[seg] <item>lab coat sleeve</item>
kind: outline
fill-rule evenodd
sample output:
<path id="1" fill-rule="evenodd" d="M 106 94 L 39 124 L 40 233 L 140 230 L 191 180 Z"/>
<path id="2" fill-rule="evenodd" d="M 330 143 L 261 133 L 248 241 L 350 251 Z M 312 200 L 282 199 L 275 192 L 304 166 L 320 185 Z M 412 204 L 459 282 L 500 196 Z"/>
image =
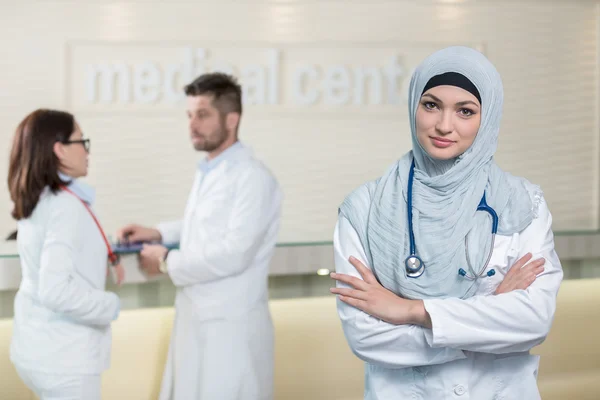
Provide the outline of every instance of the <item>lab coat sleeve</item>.
<path id="1" fill-rule="evenodd" d="M 77 273 L 74 262 L 78 250 L 85 238 L 81 234 L 81 224 L 85 217 L 87 212 L 83 206 L 74 202 L 72 207 L 67 207 L 63 204 L 56 204 L 49 209 L 50 215 L 47 223 L 45 237 L 41 254 L 40 269 L 40 279 L 38 289 L 38 296 L 43 305 L 54 312 L 62 314 L 84 324 L 93 325 L 107 325 L 118 317 L 120 309 L 120 302 L 118 296 L 114 293 L 94 288 Z"/>
<path id="2" fill-rule="evenodd" d="M 241 273 L 244 269 L 251 265 L 268 229 L 279 215 L 281 199 L 277 183 L 270 175 L 262 171 L 250 168 L 237 178 L 238 185 L 235 196 L 231 213 L 224 233 L 211 234 L 211 226 L 199 226 L 195 228 L 205 230 L 201 236 L 205 239 L 192 249 L 170 251 L 167 259 L 168 272 L 171 279 L 176 286 L 187 286 L 221 279 Z"/>
<path id="3" fill-rule="evenodd" d="M 162 243 L 168 244 L 172 244 L 179 243 L 180 241 L 183 222 L 182 220 L 178 220 L 174 221 L 164 222 L 157 225 L 156 228 L 161 234 Z"/>
<path id="4" fill-rule="evenodd" d="M 460 350 L 449 348 L 432 348 L 427 342 L 425 335 L 426 329 L 415 325 L 393 325 L 373 317 L 337 299 L 337 308 L 347 342 L 355 355 L 366 362 L 388 368 L 400 368 L 440 364 L 460 359 L 466 358 L 465 354 Z M 365 253 L 358 236 L 353 227 L 345 217 L 340 216 L 334 235 L 334 252 L 336 272 L 362 278 L 356 269 L 348 260 L 350 256 L 354 256 L 367 266 Z M 349 287 L 345 284 L 337 282 L 337 287 Z"/>
<path id="5" fill-rule="evenodd" d="M 546 259 L 544 272 L 525 290 L 517 290 L 500 295 L 478 296 L 463 300 L 454 298 L 448 299 L 433 299 L 424 301 L 425 307 L 431 317 L 433 329 L 429 331 L 428 342 L 434 347 L 450 347 L 465 350 L 498 354 L 527 351 L 544 341 L 552 325 L 556 306 L 556 298 L 563 275 L 561 264 L 554 248 L 554 241 L 552 229 L 552 217 L 543 198 L 539 206 L 539 216 L 520 235 L 519 258 L 531 251 L 534 260 L 541 257 Z"/>

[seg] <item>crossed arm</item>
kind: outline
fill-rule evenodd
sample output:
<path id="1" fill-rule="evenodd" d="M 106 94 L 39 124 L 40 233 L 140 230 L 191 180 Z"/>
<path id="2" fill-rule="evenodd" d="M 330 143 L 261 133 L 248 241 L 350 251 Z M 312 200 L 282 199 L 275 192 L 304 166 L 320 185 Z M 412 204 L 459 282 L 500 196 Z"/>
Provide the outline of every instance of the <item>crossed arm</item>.
<path id="1" fill-rule="evenodd" d="M 347 340 L 353 352 L 364 361 L 389 368 L 399 368 L 439 364 L 465 358 L 464 350 L 491 353 L 502 353 L 526 351 L 541 343 L 547 335 L 553 320 L 556 296 L 563 275 L 561 265 L 555 252 L 551 227 L 551 217 L 546 205 L 542 203 L 539 217 L 522 234 L 521 241 L 530 247 L 532 253 L 513 266 L 494 295 L 472 297 L 466 300 L 456 299 L 407 300 L 397 296 L 380 285 L 366 264 L 366 256 L 355 231 L 347 220 L 341 217 L 337 224 L 334 238 L 336 273 L 331 276 L 338 282 L 332 292 L 338 294 L 338 311 Z M 544 268 L 540 266 L 541 262 L 533 262 L 521 268 L 532 256 L 545 261 Z"/>

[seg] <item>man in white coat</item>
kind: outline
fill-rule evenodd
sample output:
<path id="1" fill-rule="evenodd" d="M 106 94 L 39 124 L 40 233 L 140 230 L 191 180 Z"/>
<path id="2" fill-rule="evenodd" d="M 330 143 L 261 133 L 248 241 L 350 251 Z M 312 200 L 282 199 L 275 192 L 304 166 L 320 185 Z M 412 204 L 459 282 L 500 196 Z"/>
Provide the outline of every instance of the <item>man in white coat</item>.
<path id="1" fill-rule="evenodd" d="M 140 265 L 149 275 L 166 273 L 177 288 L 175 304 L 176 314 L 159 400 L 271 400 L 273 396 L 273 328 L 268 305 L 267 279 L 269 266 L 275 247 L 279 224 L 282 195 L 277 181 L 265 166 L 253 156 L 250 150 L 238 141 L 238 129 L 242 112 L 241 88 L 233 77 L 220 73 L 203 74 L 185 88 L 191 139 L 196 150 L 208 152 L 208 157 L 199 164 L 182 220 L 159 224 L 155 229 L 131 224 L 119 230 L 118 236 L 121 241 L 157 241 L 180 244 L 178 249 L 169 251 L 163 245 L 146 245 L 140 255 Z"/>

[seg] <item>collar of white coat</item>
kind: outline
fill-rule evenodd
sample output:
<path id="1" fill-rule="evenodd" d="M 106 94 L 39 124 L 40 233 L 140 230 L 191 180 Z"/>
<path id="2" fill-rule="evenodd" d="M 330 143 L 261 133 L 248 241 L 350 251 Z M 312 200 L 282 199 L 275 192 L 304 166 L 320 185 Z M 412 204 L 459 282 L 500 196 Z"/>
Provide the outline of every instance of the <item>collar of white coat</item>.
<path id="1" fill-rule="evenodd" d="M 66 182 L 69 189 L 79 198 L 91 206 L 95 200 L 95 189 L 89 185 L 85 183 L 75 179 L 63 173 L 59 172 L 58 175 L 62 181 Z"/>
<path id="2" fill-rule="evenodd" d="M 239 141 L 238 141 L 226 149 L 220 154 L 216 157 L 210 160 L 207 158 L 201 161 L 198 165 L 198 169 L 204 174 L 208 173 L 215 168 L 224 161 L 232 160 L 236 158 L 242 154 L 250 154 L 250 149 Z"/>

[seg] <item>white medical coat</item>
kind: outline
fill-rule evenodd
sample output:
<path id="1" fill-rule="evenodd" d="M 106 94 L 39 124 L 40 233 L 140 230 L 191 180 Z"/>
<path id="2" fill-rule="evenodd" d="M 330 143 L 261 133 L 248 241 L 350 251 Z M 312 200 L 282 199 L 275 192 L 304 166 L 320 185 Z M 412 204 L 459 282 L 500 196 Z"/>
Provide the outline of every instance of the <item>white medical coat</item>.
<path id="1" fill-rule="evenodd" d="M 264 165 L 254 158 L 248 148 L 239 145 L 230 149 L 209 169 L 198 169 L 186 208 L 183 220 L 158 225 L 164 242 L 180 242 L 180 248 L 169 253 L 167 260 L 169 277 L 177 287 L 176 314 L 167 363 L 160 395 L 160 400 L 239 400 L 272 399 L 273 385 L 273 328 L 268 307 L 268 272 L 278 233 L 282 195 L 276 180 Z"/>
<path id="2" fill-rule="evenodd" d="M 493 253 L 488 269 L 496 269 L 494 277 L 479 279 L 476 296 L 465 300 L 455 298 L 424 300 L 425 307 L 431 317 L 433 329 L 410 325 L 394 325 L 381 321 L 338 300 L 338 311 L 348 343 L 355 355 L 365 361 L 365 399 L 429 399 L 433 400 L 456 399 L 489 400 L 496 399 L 531 400 L 540 399 L 536 381 L 540 357 L 529 354 L 529 350 L 543 341 L 549 332 L 554 316 L 557 294 L 563 275 L 561 264 L 555 251 L 551 227 L 552 217 L 543 199 L 537 217 L 523 232 L 509 236 L 497 236 Z M 335 263 L 337 272 L 360 277 L 355 268 L 346 260 L 353 255 L 367 265 L 365 253 L 357 234 L 346 218 L 340 216 L 334 235 Z M 535 259 L 542 257 L 546 259 L 545 270 L 527 290 L 518 290 L 499 295 L 492 294 L 513 264 L 529 251 Z M 337 287 L 348 287 L 340 283 Z"/>
<path id="3" fill-rule="evenodd" d="M 120 310 L 120 301 L 115 293 L 105 291 L 107 268 L 107 249 L 100 232 L 91 215 L 76 197 L 64 191 L 53 194 L 46 188 L 30 218 L 18 221 L 18 244 L 22 273 L 20 288 L 15 298 L 13 332 L 11 344 L 11 359 L 20 369 L 58 375 L 100 374 L 110 366 L 111 336 L 111 322 L 117 318 Z"/>

